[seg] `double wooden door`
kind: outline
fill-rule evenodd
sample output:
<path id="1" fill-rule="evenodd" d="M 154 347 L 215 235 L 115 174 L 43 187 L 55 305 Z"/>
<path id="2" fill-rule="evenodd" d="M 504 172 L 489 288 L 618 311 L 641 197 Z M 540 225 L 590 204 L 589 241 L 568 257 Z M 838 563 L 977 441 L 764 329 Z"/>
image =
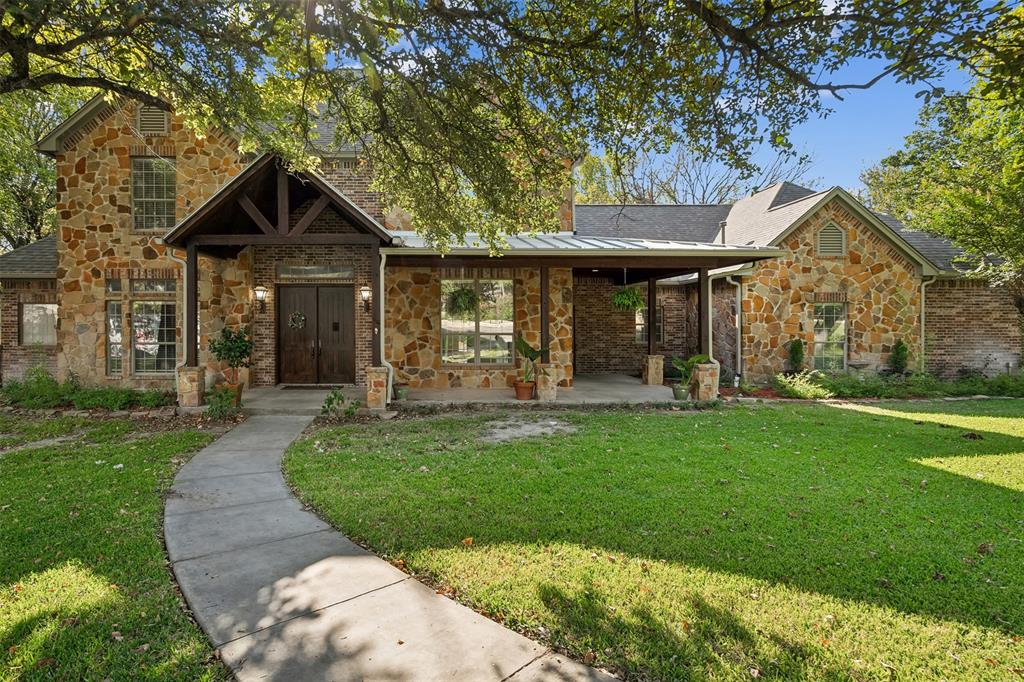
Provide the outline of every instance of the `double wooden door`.
<path id="1" fill-rule="evenodd" d="M 350 285 L 278 285 L 278 357 L 279 379 L 280 383 L 307 384 L 349 384 L 355 382 L 354 288 Z"/>

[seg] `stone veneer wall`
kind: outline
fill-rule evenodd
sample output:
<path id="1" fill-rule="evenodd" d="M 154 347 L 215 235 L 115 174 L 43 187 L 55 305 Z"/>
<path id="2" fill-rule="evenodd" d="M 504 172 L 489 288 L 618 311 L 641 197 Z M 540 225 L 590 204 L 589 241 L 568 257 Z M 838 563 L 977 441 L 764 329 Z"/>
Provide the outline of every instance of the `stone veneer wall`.
<path id="1" fill-rule="evenodd" d="M 574 280 L 576 300 L 576 366 L 578 374 L 626 374 L 639 377 L 644 357 L 647 352 L 647 344 L 635 341 L 635 312 L 616 310 L 611 303 L 612 294 L 621 287 L 610 278 L 578 274 Z M 658 303 L 663 309 L 664 341 L 655 345 L 658 352 L 668 356 L 690 356 L 697 347 L 697 287 L 685 285 L 661 285 L 657 293 Z M 639 285 L 640 289 L 646 293 L 647 285 Z"/>
<path id="2" fill-rule="evenodd" d="M 105 369 L 105 284 L 108 274 L 145 275 L 148 270 L 180 278 L 180 265 L 168 257 L 167 249 L 159 242 L 165 230 L 140 232 L 134 231 L 130 197 L 131 157 L 160 155 L 175 158 L 177 173 L 177 218 L 182 219 L 245 166 L 232 139 L 216 133 L 199 140 L 173 116 L 166 136 L 140 138 L 134 131 L 135 103 L 111 104 L 65 144 L 65 150 L 57 156 L 57 210 L 59 231 L 57 281 L 59 298 L 57 369 L 62 378 L 71 370 L 87 383 L 108 383 L 169 388 L 174 386 L 174 373 L 136 377 L 127 372 L 122 376 L 107 376 Z M 213 291 L 236 279 L 222 270 L 220 284 L 213 283 L 217 267 L 207 262 L 199 271 L 204 285 Z M 182 295 L 178 287 L 178 360 L 184 359 L 181 338 Z M 237 311 L 240 301 L 220 299 L 229 311 Z M 212 304 L 207 306 L 208 319 L 224 317 Z"/>
<path id="3" fill-rule="evenodd" d="M 56 347 L 24 346 L 20 344 L 20 324 L 19 315 L 21 303 L 57 303 L 57 297 L 54 280 L 5 279 L 0 282 L 0 383 L 14 379 L 21 379 L 29 368 L 41 364 L 52 372 L 56 371 Z"/>
<path id="4" fill-rule="evenodd" d="M 1022 337 L 1022 317 L 1011 295 L 1005 288 L 988 286 L 984 281 L 957 279 L 953 280 L 939 280 L 927 286 L 925 296 L 925 364 L 928 371 L 945 378 L 954 378 L 963 372 L 980 372 L 990 375 L 1019 370 L 1024 341 Z"/>
<path id="5" fill-rule="evenodd" d="M 847 299 L 848 361 L 871 371 L 883 367 L 896 340 L 901 338 L 911 348 L 911 365 L 919 350 L 920 278 L 911 262 L 872 229 L 866 226 L 839 201 L 835 200 L 822 208 L 783 241 L 782 247 L 791 253 L 785 257 L 760 262 L 752 275 L 744 278 L 743 333 L 745 380 L 762 384 L 786 367 L 787 350 L 784 344 L 794 338 L 801 338 L 808 344 L 813 343 L 813 306 L 817 295 L 830 294 Z M 832 220 L 846 231 L 848 248 L 845 257 L 820 257 L 815 252 L 816 232 Z M 807 356 L 810 365 L 812 352 L 808 345 Z"/>
<path id="6" fill-rule="evenodd" d="M 414 387 L 437 388 L 461 387 L 498 388 L 510 386 L 519 374 L 519 368 L 508 366 L 485 367 L 475 366 L 442 365 L 440 345 L 441 283 L 443 270 L 426 267 L 389 267 L 385 274 L 385 358 L 395 367 L 398 381 Z M 574 374 L 573 357 L 573 305 L 574 297 L 572 271 L 567 268 L 550 268 L 549 273 L 550 359 L 560 386 L 571 386 Z M 514 280 L 515 332 L 522 332 L 526 341 L 537 348 L 540 341 L 540 276 L 537 268 L 486 269 L 472 273 L 464 271 L 452 277 L 477 275 L 481 277 L 510 278 Z"/>

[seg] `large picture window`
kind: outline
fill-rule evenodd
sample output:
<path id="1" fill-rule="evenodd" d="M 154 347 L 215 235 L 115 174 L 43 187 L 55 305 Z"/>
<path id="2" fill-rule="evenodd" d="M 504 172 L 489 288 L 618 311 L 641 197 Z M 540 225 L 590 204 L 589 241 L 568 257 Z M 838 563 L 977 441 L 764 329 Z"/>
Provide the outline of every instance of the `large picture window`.
<path id="1" fill-rule="evenodd" d="M 144 157 L 131 159 L 131 184 L 133 221 L 135 230 L 169 230 L 176 222 L 175 198 L 176 186 L 176 171 L 174 159 Z"/>
<path id="2" fill-rule="evenodd" d="M 22 345 L 56 346 L 57 304 L 45 303 L 26 303 L 21 305 L 20 314 L 20 341 Z"/>
<path id="3" fill-rule="evenodd" d="M 514 343 L 514 300 L 512 280 L 467 280 L 443 280 L 441 288 L 441 329 L 442 362 L 448 364 L 512 364 Z"/>
<path id="4" fill-rule="evenodd" d="M 815 339 L 813 355 L 814 368 L 826 372 L 845 370 L 847 349 L 846 304 L 842 303 L 821 303 L 814 305 L 814 327 Z"/>
<path id="5" fill-rule="evenodd" d="M 176 308 L 174 302 L 150 301 L 137 301 L 132 303 L 131 312 L 133 373 L 160 373 L 173 372 L 176 362 Z"/>

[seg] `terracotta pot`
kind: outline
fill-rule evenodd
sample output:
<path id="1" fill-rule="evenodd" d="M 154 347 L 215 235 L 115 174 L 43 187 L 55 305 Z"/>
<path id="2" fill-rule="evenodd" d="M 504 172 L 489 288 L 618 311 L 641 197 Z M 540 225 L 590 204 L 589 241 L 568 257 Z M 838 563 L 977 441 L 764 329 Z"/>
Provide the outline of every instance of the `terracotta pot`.
<path id="1" fill-rule="evenodd" d="M 534 390 L 535 386 L 535 382 L 529 382 L 517 381 L 513 383 L 517 400 L 529 400 L 533 399 Z"/>
<path id="2" fill-rule="evenodd" d="M 234 392 L 234 403 L 235 407 L 240 407 L 241 403 L 241 398 L 244 386 L 244 381 L 236 384 L 226 383 L 227 390 Z"/>

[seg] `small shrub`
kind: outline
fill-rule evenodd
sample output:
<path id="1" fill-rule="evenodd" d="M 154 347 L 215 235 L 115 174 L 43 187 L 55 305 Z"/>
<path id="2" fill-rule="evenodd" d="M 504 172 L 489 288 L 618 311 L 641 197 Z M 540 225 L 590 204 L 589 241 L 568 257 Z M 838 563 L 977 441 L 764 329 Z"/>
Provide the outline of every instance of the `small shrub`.
<path id="1" fill-rule="evenodd" d="M 908 364 L 909 349 L 902 339 L 898 339 L 895 343 L 892 349 L 889 360 L 889 367 L 894 374 L 902 375 L 906 372 Z"/>
<path id="2" fill-rule="evenodd" d="M 251 357 L 254 347 L 254 341 L 246 329 L 233 330 L 225 326 L 221 332 L 221 336 L 209 342 L 209 350 L 219 362 L 227 363 L 232 371 L 233 379 L 231 383 L 238 384 L 239 368 L 251 366 Z"/>
<path id="3" fill-rule="evenodd" d="M 156 408 L 173 405 L 176 400 L 174 394 L 156 389 L 151 389 L 138 392 L 135 403 L 140 407 L 147 408 Z"/>
<path id="4" fill-rule="evenodd" d="M 355 415 L 361 404 L 359 400 L 349 400 L 340 389 L 334 388 L 327 395 L 321 408 L 321 413 L 323 416 L 334 417 L 342 416 L 347 419 L 351 418 Z"/>
<path id="5" fill-rule="evenodd" d="M 7 381 L 1 390 L 5 401 L 13 405 L 29 409 L 49 409 L 68 406 L 71 402 L 71 396 L 78 388 L 77 382 L 73 379 L 63 384 L 54 379 L 44 365 L 36 365 L 27 370 L 24 379 L 20 381 L 14 380 Z"/>
<path id="6" fill-rule="evenodd" d="M 238 408 L 235 403 L 235 392 L 224 385 L 219 385 L 208 391 L 205 396 L 207 405 L 205 415 L 211 419 L 219 421 L 224 420 L 236 413 Z"/>
<path id="7" fill-rule="evenodd" d="M 777 374 L 774 378 L 775 387 L 782 397 L 804 399 L 825 399 L 834 397 L 833 392 L 821 384 L 823 376 L 820 372 L 813 370 L 805 370 L 791 374 Z"/>
<path id="8" fill-rule="evenodd" d="M 71 401 L 75 408 L 81 410 L 99 408 L 114 411 L 126 410 L 136 403 L 137 391 L 127 388 L 103 387 L 101 388 L 81 388 L 72 394 Z"/>
<path id="9" fill-rule="evenodd" d="M 787 344 L 788 358 L 788 362 L 790 371 L 796 373 L 803 370 L 805 358 L 805 349 L 803 339 L 797 338 L 792 340 Z"/>

